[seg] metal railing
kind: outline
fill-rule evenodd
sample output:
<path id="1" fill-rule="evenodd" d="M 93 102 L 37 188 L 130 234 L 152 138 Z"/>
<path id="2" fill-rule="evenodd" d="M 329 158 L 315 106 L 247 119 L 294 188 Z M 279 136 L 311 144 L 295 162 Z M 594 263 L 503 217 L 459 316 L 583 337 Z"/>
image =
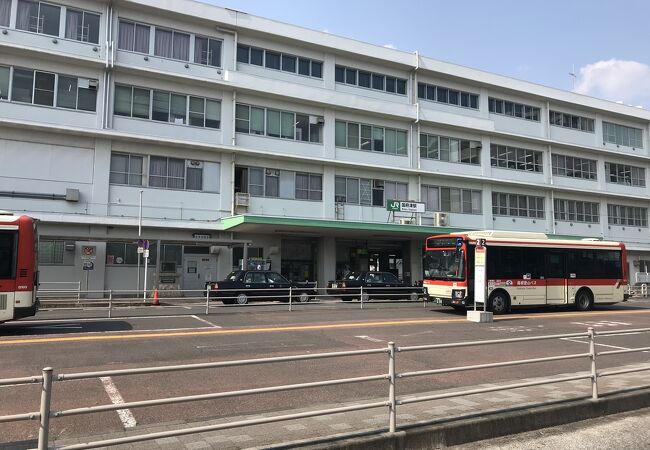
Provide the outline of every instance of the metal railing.
<path id="1" fill-rule="evenodd" d="M 44 298 L 59 298 L 74 295 L 78 302 L 81 298 L 81 281 L 39 281 L 39 286 L 37 292 L 39 297 Z M 40 287 L 44 285 L 49 286 L 53 286 L 53 288 L 45 289 Z M 71 288 L 67 288 L 67 286 L 75 286 Z"/>
<path id="2" fill-rule="evenodd" d="M 38 450 L 48 449 L 50 419 L 102 412 L 218 399 L 319 387 L 360 383 L 385 380 L 389 383 L 386 399 L 345 406 L 193 427 L 123 437 L 56 447 L 60 450 L 76 450 L 131 443 L 163 438 L 320 416 L 384 407 L 388 408 L 388 429 L 392 434 L 397 428 L 397 408 L 402 405 L 514 389 L 580 380 L 589 380 L 592 400 L 597 401 L 599 397 L 598 378 L 649 370 L 650 365 L 621 369 L 597 370 L 597 358 L 606 356 L 650 351 L 650 347 L 595 352 L 596 336 L 640 334 L 650 332 L 650 328 L 596 332 L 590 327 L 587 332 L 504 339 L 498 339 L 399 347 L 390 341 L 387 347 L 362 350 L 203 363 L 62 374 L 55 374 L 51 367 L 44 368 L 40 376 L 17 378 L 0 380 L 0 386 L 9 386 L 29 383 L 42 385 L 39 411 L 4 416 L 0 416 L 0 423 L 34 420 L 39 420 Z M 388 358 L 388 369 L 385 373 L 363 376 L 220 392 L 146 400 L 59 410 L 52 410 L 51 402 L 52 392 L 57 383 L 106 377 L 124 376 L 220 368 L 367 355 L 386 354 Z M 588 338 L 589 352 L 497 362 L 397 373 L 395 365 L 398 353 L 542 341 L 568 338 Z M 528 364 L 583 359 L 589 361 L 588 370 L 571 375 L 556 376 L 521 382 L 441 393 L 398 397 L 396 391 L 398 380 L 402 379 L 484 369 L 516 366 Z"/>
<path id="3" fill-rule="evenodd" d="M 303 286 L 293 286 L 281 289 L 273 288 L 218 289 L 184 290 L 158 291 L 159 308 L 201 307 L 207 316 L 216 308 L 235 306 L 261 306 L 278 305 L 273 301 L 286 304 L 289 311 L 293 311 L 295 305 L 321 305 L 326 301 L 336 301 L 357 305 L 361 310 L 371 301 L 375 303 L 398 302 L 422 302 L 426 308 L 428 297 L 425 289 L 417 286 L 405 287 L 368 287 L 364 286 L 344 289 L 320 288 L 314 283 L 313 288 L 310 283 Z M 68 290 L 56 290 L 62 298 L 67 291 L 74 299 L 39 297 L 41 308 L 55 307 L 59 310 L 68 309 L 85 309 L 106 310 L 108 318 L 112 318 L 115 310 L 139 308 L 147 308 L 153 304 L 154 291 L 148 291 L 147 299 L 140 298 L 142 291 L 130 290 L 94 290 L 84 291 Z M 225 305 L 215 305 L 218 301 Z M 190 310 L 187 314 L 196 314 Z M 239 295 L 244 292 L 244 299 Z"/>

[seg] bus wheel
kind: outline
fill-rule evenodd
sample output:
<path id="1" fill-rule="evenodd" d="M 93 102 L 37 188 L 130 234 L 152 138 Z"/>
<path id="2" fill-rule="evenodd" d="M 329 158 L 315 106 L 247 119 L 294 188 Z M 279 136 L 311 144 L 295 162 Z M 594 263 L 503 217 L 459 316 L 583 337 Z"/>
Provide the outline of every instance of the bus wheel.
<path id="1" fill-rule="evenodd" d="M 497 292 L 490 297 L 489 302 L 489 310 L 493 312 L 493 314 L 498 315 L 504 314 L 508 312 L 509 306 L 509 302 L 506 294 L 502 292 Z"/>
<path id="2" fill-rule="evenodd" d="M 593 309 L 593 299 L 589 292 L 585 288 L 578 293 L 575 301 L 576 309 L 580 311 L 588 311 Z"/>

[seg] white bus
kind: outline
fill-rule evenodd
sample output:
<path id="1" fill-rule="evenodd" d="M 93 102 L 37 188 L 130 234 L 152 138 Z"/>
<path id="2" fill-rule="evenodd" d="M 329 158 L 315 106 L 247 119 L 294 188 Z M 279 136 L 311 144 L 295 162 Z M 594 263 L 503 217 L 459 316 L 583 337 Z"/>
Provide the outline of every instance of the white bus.
<path id="1" fill-rule="evenodd" d="M 590 310 L 596 305 L 611 304 L 627 300 L 628 277 L 625 245 L 618 242 L 607 242 L 594 239 L 572 240 L 553 239 L 542 233 L 495 231 L 472 231 L 427 237 L 423 264 L 425 288 L 433 301 L 459 309 L 464 309 L 473 304 L 474 288 L 474 256 L 477 239 L 485 239 L 487 252 L 486 273 L 487 293 L 487 308 L 495 314 L 505 314 L 513 308 L 528 306 L 574 305 L 578 310 Z"/>

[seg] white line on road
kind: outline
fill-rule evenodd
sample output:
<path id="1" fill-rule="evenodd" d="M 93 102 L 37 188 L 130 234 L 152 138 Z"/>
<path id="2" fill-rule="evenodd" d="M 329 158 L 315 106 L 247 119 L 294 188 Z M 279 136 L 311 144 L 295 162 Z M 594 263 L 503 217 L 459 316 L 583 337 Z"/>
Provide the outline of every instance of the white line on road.
<path id="1" fill-rule="evenodd" d="M 112 381 L 111 377 L 100 377 L 100 379 L 104 387 L 104 388 L 113 404 L 117 405 L 125 403 L 123 398 L 119 392 L 116 386 Z M 125 428 L 131 428 L 136 427 L 137 423 L 135 418 L 129 409 L 124 409 L 120 410 L 117 410 L 118 415 L 123 424 Z"/>
<path id="2" fill-rule="evenodd" d="M 606 344 L 599 343 L 595 343 L 596 346 L 600 346 L 621 350 L 633 350 L 633 348 L 623 347 Z M 563 340 L 578 343 L 589 344 L 589 341 L 585 341 L 577 339 L 567 338 L 560 338 Z M 648 351 L 643 351 L 644 353 L 648 353 Z"/>
<path id="3" fill-rule="evenodd" d="M 30 320 L 21 320 L 10 323 L 14 325 L 23 324 L 39 324 L 44 323 L 67 322 L 109 321 L 138 319 L 150 319 L 173 318 L 178 318 L 191 317 L 188 315 L 179 314 L 181 315 L 163 315 L 141 316 L 125 316 L 108 318 L 106 317 L 64 319 L 52 319 Z"/>
<path id="4" fill-rule="evenodd" d="M 211 327 L 218 328 L 223 328 L 220 326 L 216 325 L 209 321 L 201 318 L 195 315 L 192 315 L 191 317 L 203 323 L 210 325 Z"/>
<path id="5" fill-rule="evenodd" d="M 383 340 L 378 339 L 363 335 L 359 336 L 356 336 L 354 337 L 366 340 L 373 342 L 383 342 Z"/>

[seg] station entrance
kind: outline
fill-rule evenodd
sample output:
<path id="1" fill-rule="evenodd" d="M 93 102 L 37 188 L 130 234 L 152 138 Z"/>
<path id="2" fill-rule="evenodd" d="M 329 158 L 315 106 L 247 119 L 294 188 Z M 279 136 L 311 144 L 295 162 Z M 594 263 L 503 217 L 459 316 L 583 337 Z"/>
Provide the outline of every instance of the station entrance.
<path id="1" fill-rule="evenodd" d="M 382 271 L 389 272 L 409 283 L 411 282 L 410 257 L 409 241 L 382 241 L 348 240 L 336 240 L 336 279 L 342 279 L 347 273 L 357 271 Z"/>

